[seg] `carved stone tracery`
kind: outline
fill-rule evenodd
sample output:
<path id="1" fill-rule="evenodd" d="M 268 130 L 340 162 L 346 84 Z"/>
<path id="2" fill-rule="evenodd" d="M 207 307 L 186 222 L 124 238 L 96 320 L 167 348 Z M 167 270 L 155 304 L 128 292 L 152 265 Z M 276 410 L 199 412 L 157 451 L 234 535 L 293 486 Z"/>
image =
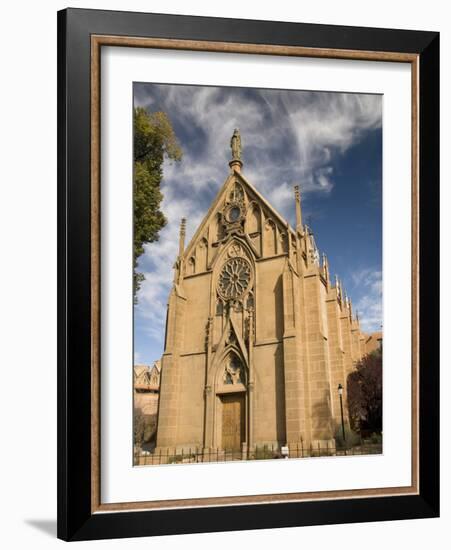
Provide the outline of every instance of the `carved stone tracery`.
<path id="1" fill-rule="evenodd" d="M 218 239 L 223 242 L 231 235 L 233 234 L 244 235 L 244 224 L 246 208 L 246 196 L 241 184 L 235 181 L 230 190 L 218 218 Z"/>
<path id="2" fill-rule="evenodd" d="M 224 299 L 237 299 L 242 297 L 249 288 L 251 280 L 251 268 L 249 262 L 242 257 L 233 257 L 225 262 L 219 275 L 218 288 L 218 292 Z"/>
<path id="3" fill-rule="evenodd" d="M 225 364 L 223 376 L 223 383 L 227 385 L 228 384 L 232 384 L 232 385 L 245 383 L 244 371 L 244 367 L 240 359 L 232 352 L 227 358 Z"/>
<path id="4" fill-rule="evenodd" d="M 244 252 L 242 247 L 241 246 L 238 242 L 234 242 L 229 248 L 227 252 L 228 257 L 231 258 L 239 256 L 244 256 Z"/>

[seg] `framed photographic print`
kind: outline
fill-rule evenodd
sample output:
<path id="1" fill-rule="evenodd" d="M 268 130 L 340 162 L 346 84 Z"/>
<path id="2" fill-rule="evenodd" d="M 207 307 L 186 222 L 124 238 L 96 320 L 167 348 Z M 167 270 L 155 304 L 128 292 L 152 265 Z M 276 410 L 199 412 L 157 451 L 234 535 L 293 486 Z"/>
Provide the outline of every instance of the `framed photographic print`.
<path id="1" fill-rule="evenodd" d="M 431 517 L 439 514 L 438 245 L 439 35 L 429 32 L 70 9 L 58 13 L 59 127 L 59 226 L 58 537 L 74 540 Z"/>

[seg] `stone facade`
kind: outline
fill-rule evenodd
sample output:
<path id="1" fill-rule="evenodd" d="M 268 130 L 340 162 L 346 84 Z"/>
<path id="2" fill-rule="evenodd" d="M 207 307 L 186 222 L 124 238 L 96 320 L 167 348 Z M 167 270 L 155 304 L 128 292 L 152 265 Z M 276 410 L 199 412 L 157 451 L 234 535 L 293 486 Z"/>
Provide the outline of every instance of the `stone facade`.
<path id="1" fill-rule="evenodd" d="M 299 189 L 295 188 L 296 227 L 292 228 L 243 176 L 241 158 L 235 151 L 230 166 L 231 170 L 200 226 L 185 250 L 185 221 L 181 226 L 179 254 L 175 263 L 174 283 L 169 297 L 158 416 L 157 445 L 158 449 L 210 449 L 241 448 L 244 452 L 257 446 L 295 444 L 333 446 L 335 433 L 341 422 L 337 388 L 340 383 L 346 389 L 346 377 L 365 351 L 367 336 L 361 333 L 358 320 L 353 316 L 351 302 L 344 294 L 338 280 L 331 281 L 327 257 L 320 258 L 311 229 L 303 224 Z"/>

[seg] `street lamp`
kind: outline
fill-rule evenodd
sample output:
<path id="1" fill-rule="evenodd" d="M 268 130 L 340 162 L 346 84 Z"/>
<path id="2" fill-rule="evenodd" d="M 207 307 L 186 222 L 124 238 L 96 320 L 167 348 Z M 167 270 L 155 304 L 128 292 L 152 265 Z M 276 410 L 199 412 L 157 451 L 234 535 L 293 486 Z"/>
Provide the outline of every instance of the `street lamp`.
<path id="1" fill-rule="evenodd" d="M 343 393 L 343 387 L 341 383 L 338 386 L 338 392 L 340 400 L 341 417 L 343 441 L 346 443 L 345 428 L 344 424 L 343 407 L 343 401 L 342 397 Z"/>

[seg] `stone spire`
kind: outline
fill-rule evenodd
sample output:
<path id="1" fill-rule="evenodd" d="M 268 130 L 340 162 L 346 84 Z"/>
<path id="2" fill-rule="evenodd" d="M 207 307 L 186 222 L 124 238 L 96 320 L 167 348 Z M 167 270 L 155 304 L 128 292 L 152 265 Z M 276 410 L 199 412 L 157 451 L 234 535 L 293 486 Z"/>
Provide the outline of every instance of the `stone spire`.
<path id="1" fill-rule="evenodd" d="M 186 220 L 185 218 L 181 218 L 180 230 L 179 239 L 179 255 L 180 259 L 183 255 L 184 251 L 184 246 L 186 231 Z"/>
<path id="2" fill-rule="evenodd" d="M 295 185 L 297 186 L 294 186 L 295 200 L 296 208 L 296 231 L 301 234 L 303 233 L 302 220 L 301 200 L 300 191 L 299 185 Z"/>
<path id="3" fill-rule="evenodd" d="M 337 275 L 335 273 L 335 286 L 337 294 L 337 298 L 341 300 L 342 296 L 341 293 L 341 289 L 340 282 Z"/>
<path id="4" fill-rule="evenodd" d="M 179 252 L 178 256 L 174 265 L 174 282 L 176 285 L 180 285 L 183 279 L 184 275 L 184 261 L 183 257 L 184 251 L 185 233 L 186 225 L 186 219 L 182 218 L 180 223 L 179 244 Z"/>
<path id="5" fill-rule="evenodd" d="M 232 159 L 229 163 L 230 168 L 240 174 L 243 164 L 241 157 L 242 153 L 241 138 L 240 133 L 238 128 L 235 128 L 234 132 L 231 138 L 230 145 L 232 153 Z"/>
<path id="6" fill-rule="evenodd" d="M 287 250 L 288 256 L 291 261 L 292 257 L 292 248 L 291 231 L 289 222 L 287 220 L 286 224 L 286 228 L 287 246 Z"/>
<path id="7" fill-rule="evenodd" d="M 322 261 L 323 273 L 325 279 L 328 284 L 328 288 L 329 287 L 330 277 L 329 272 L 329 268 L 328 261 L 327 257 L 325 253 L 323 253 Z"/>

